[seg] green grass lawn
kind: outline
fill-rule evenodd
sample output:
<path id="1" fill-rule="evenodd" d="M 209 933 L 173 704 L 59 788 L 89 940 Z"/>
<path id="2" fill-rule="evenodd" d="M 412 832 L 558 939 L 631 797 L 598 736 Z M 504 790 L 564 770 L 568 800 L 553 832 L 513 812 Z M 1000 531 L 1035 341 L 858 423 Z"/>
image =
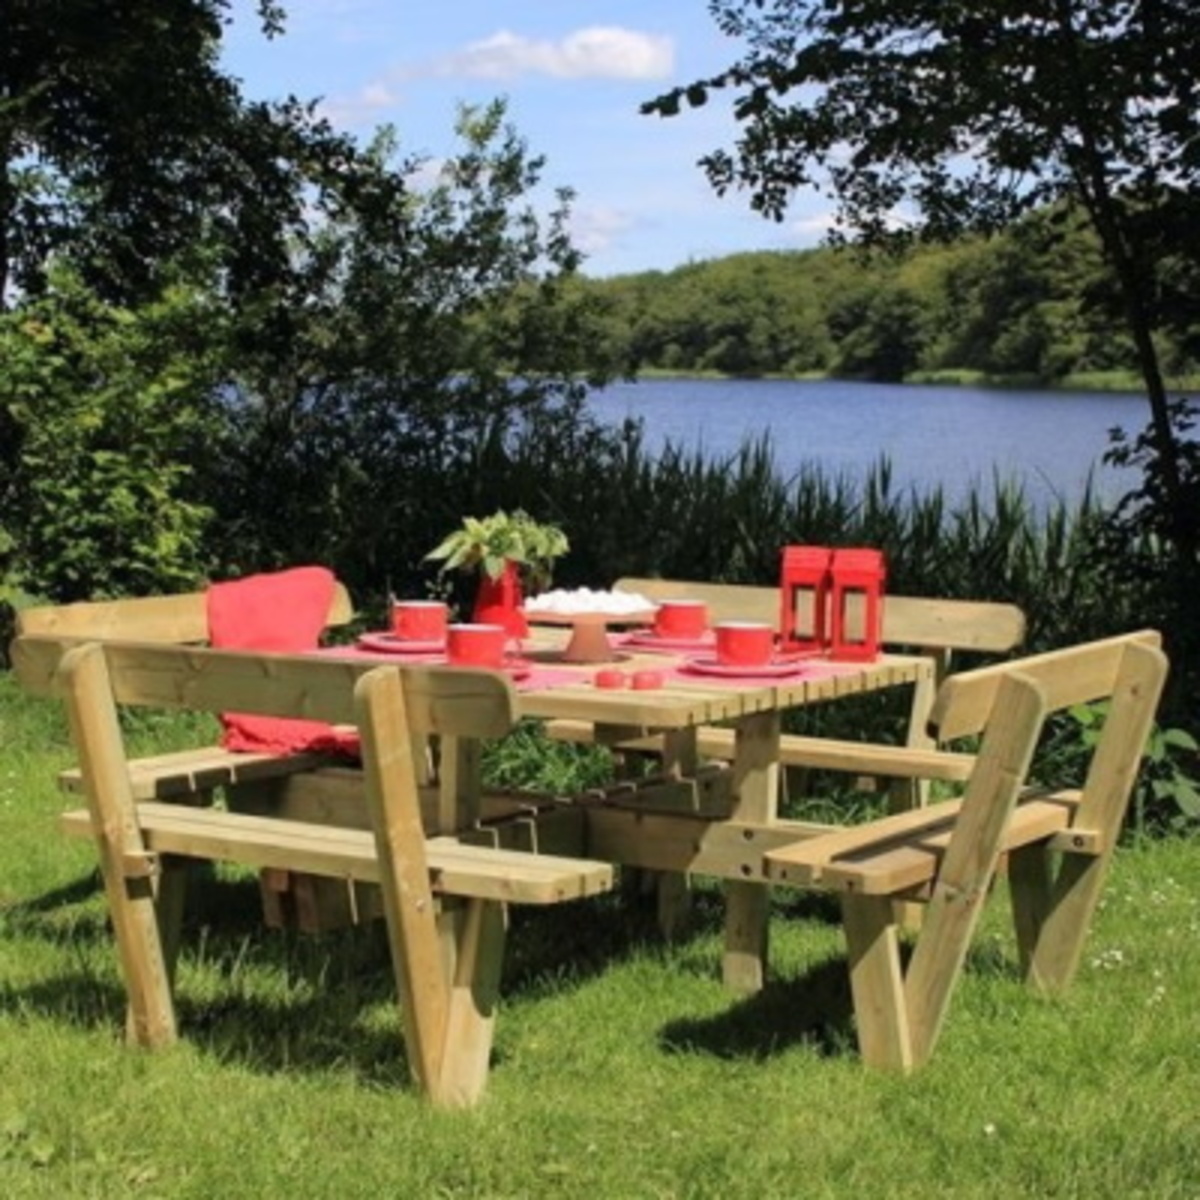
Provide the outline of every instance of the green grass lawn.
<path id="1" fill-rule="evenodd" d="M 230 876 L 198 883 L 179 973 L 180 1045 L 152 1056 L 122 1046 L 123 997 L 89 846 L 60 838 L 53 817 L 65 805 L 52 776 L 71 759 L 58 711 L 19 699 L 11 679 L 0 676 L 0 1196 L 299 1197 L 1200 1196 L 1200 1134 L 1195 1117 L 1200 1053 L 1200 844 L 1171 840 L 1122 849 L 1075 988 L 1053 1002 L 1026 993 L 1013 975 L 1005 903 L 993 904 L 931 1065 L 910 1079 L 866 1071 L 855 1054 L 840 936 L 829 905 L 797 895 L 779 895 L 772 921 L 774 982 L 757 998 L 738 1000 L 719 984 L 719 894 L 702 887 L 687 936 L 667 947 L 654 937 L 651 916 L 620 897 L 514 916 L 489 1094 L 475 1111 L 432 1111 L 408 1087 L 384 941 L 377 930 L 316 937 L 274 935 L 258 928 L 254 883 Z M 158 727 L 143 736 L 165 740 L 174 730 Z"/>

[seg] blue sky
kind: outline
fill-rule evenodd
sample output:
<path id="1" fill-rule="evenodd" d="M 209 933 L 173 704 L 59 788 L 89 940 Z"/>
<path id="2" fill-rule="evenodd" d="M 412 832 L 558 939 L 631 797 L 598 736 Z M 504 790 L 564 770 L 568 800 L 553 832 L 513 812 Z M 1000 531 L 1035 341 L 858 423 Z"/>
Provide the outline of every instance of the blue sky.
<path id="1" fill-rule="evenodd" d="M 321 98 L 323 111 L 335 124 L 365 137 L 382 122 L 396 126 L 402 149 L 438 161 L 454 148 L 453 126 L 458 104 L 507 98 L 509 117 L 533 152 L 546 156 L 545 184 L 575 189 L 574 240 L 586 254 L 585 272 L 597 276 L 677 266 L 742 250 L 807 247 L 818 243 L 825 224 L 823 203 L 817 197 L 800 201 L 783 225 L 752 214 L 744 196 L 715 197 L 696 162 L 702 153 L 731 141 L 734 124 L 719 100 L 670 120 L 638 114 L 639 104 L 670 87 L 716 72 L 734 60 L 739 44 L 721 35 L 702 0 L 492 0 L 286 0 L 287 32 L 271 42 L 259 33 L 252 0 L 235 0 L 222 62 L 250 98 Z"/>

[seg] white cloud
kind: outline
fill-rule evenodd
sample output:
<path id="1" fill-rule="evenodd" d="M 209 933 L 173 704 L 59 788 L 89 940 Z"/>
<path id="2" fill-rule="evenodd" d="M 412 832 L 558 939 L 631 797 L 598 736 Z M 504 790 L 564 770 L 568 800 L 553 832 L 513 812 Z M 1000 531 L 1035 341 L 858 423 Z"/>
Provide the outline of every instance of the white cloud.
<path id="1" fill-rule="evenodd" d="M 627 211 L 604 205 L 579 205 L 572 210 L 570 221 L 570 231 L 573 244 L 587 256 L 608 250 L 619 237 L 639 224 L 638 218 Z"/>
<path id="2" fill-rule="evenodd" d="M 365 85 L 352 95 L 336 97 L 320 101 L 319 113 L 337 127 L 353 127 L 379 120 L 380 114 L 400 104 L 400 97 L 383 82 L 374 82 Z"/>
<path id="3" fill-rule="evenodd" d="M 471 43 L 465 49 L 436 61 L 427 68 L 436 74 L 491 79 L 509 79 L 529 74 L 568 79 L 598 78 L 647 80 L 669 76 L 673 70 L 674 54 L 672 38 L 615 27 L 596 26 L 577 30 L 556 41 L 533 39 L 502 30 L 485 39 Z"/>

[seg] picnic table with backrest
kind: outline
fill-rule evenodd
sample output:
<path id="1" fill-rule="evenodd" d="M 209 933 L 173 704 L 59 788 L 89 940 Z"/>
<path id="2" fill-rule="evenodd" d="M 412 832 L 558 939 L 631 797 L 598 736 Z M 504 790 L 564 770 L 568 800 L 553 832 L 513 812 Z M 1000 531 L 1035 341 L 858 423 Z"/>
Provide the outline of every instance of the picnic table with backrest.
<path id="1" fill-rule="evenodd" d="M 841 897 L 860 1043 L 866 1061 L 908 1068 L 930 1054 L 1001 854 L 1009 860 L 1021 956 L 1035 985 L 1058 989 L 1070 980 L 1118 833 L 1166 671 L 1156 635 L 1144 632 L 957 674 L 944 682 L 930 711 L 931 735 L 946 742 L 983 735 L 978 753 L 971 747 L 964 797 L 846 829 L 777 819 L 775 777 L 781 753 L 780 712 L 793 705 L 900 683 L 922 685 L 933 671 L 927 658 L 884 653 L 875 663 L 811 665 L 791 679 L 729 681 L 669 671 L 665 686 L 647 692 L 599 690 L 584 669 L 514 687 L 500 674 L 328 659 L 23 637 L 13 647 L 21 683 L 34 692 L 64 689 L 89 812 L 65 817 L 66 828 L 98 841 L 138 1037 L 150 1042 L 174 1035 L 169 982 L 184 855 L 378 882 L 383 893 L 412 1067 L 423 1088 L 438 1103 L 469 1103 L 482 1092 L 503 933 L 503 901 L 549 903 L 607 888 L 612 864 L 712 875 L 728 882 L 725 979 L 741 989 L 760 987 L 765 966 L 767 885 L 825 889 Z M 115 715 L 123 702 L 215 712 L 229 710 L 355 723 L 362 739 L 367 828 L 279 815 L 190 808 L 138 799 Z M 663 772 L 576 798 L 517 805 L 490 821 L 480 792 L 479 743 L 523 717 L 586 722 L 606 744 L 654 736 L 665 751 Z M 1106 699 L 1108 714 L 1083 790 L 1026 786 L 1029 764 L 1046 712 Z M 412 746 L 433 735 L 444 743 L 443 770 L 427 815 Z M 896 908 L 902 900 L 928 904 L 929 912 L 907 970 L 901 952 Z M 702 763 L 698 745 L 704 729 L 719 724 L 733 731 L 730 765 Z M 281 788 L 333 786 L 319 768 L 282 777 Z M 512 851 L 517 844 L 557 851 L 548 858 Z M 441 935 L 441 958 L 429 947 Z"/>
<path id="2" fill-rule="evenodd" d="M 476 739 L 501 736 L 513 726 L 516 708 L 510 683 L 492 672 L 388 667 L 379 664 L 130 643 L 73 643 L 27 636 L 14 642 L 14 664 L 24 686 L 35 694 L 58 690 L 65 698 L 88 809 L 65 817 L 65 828 L 95 838 L 129 1002 L 129 1036 L 144 1046 L 162 1046 L 177 1037 L 172 983 L 187 859 L 209 859 L 377 884 L 382 894 L 410 1068 L 423 1091 L 437 1104 L 460 1105 L 477 1101 L 486 1080 L 506 924 L 505 903 L 550 904 L 595 894 L 611 887 L 612 866 L 578 856 L 538 854 L 446 836 L 425 836 L 413 738 Z M 237 711 L 354 724 L 361 738 L 363 788 L 373 828 L 364 830 L 135 798 L 118 717 L 121 705 L 214 712 Z"/>

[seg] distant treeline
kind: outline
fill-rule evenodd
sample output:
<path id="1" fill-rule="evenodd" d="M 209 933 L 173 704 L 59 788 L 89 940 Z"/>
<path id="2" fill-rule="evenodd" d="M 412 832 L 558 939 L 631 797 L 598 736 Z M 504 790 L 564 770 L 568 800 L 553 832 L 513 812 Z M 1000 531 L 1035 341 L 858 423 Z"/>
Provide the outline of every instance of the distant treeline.
<path id="1" fill-rule="evenodd" d="M 609 352 L 638 369 L 719 372 L 738 376 L 819 374 L 887 381 L 923 374 L 995 377 L 1053 383 L 1069 377 L 1110 374 L 1136 376 L 1137 364 L 1125 325 L 1112 302 L 1108 276 L 1092 234 L 1044 212 L 1001 235 L 942 246 L 917 246 L 900 253 L 867 255 L 852 247 L 740 254 L 673 269 L 587 281 L 585 286 L 608 312 Z M 1197 375 L 1200 329 L 1193 329 L 1162 347 L 1164 368 L 1172 378 Z"/>

